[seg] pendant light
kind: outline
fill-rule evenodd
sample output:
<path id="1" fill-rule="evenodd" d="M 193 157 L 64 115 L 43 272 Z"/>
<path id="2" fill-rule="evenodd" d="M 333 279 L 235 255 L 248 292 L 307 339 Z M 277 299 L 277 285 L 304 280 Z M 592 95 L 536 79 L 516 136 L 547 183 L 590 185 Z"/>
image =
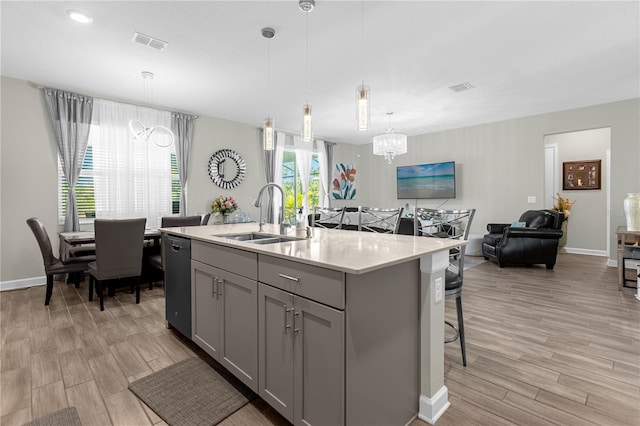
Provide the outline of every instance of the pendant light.
<path id="1" fill-rule="evenodd" d="M 370 88 L 364 84 L 364 0 L 362 0 L 361 9 L 361 14 L 362 20 L 361 26 L 362 30 L 361 43 L 362 65 L 362 84 L 356 88 L 356 115 L 357 129 L 360 131 L 365 131 L 369 129 L 370 117 Z"/>
<path id="2" fill-rule="evenodd" d="M 309 64 L 308 19 L 308 14 L 314 7 L 316 3 L 312 0 L 299 0 L 299 8 L 305 13 L 306 35 L 306 91 L 307 103 L 303 107 L 303 118 L 302 123 L 301 138 L 303 142 L 312 142 L 313 138 L 312 123 L 312 107 L 308 101 L 308 96 Z"/>
<path id="3" fill-rule="evenodd" d="M 140 120 L 134 119 L 129 120 L 129 128 L 133 136 L 134 142 L 146 142 L 150 141 L 160 147 L 169 147 L 174 141 L 174 134 L 170 129 L 164 126 L 146 127 Z M 142 71 L 142 75 L 144 87 L 144 101 L 146 105 L 153 101 L 152 96 L 152 88 L 154 73 L 147 71 Z"/>
<path id="4" fill-rule="evenodd" d="M 263 150 L 270 151 L 274 150 L 275 120 L 267 113 L 267 117 L 264 121 L 263 126 Z M 262 36 L 267 39 L 267 107 L 270 108 L 270 48 L 269 40 L 275 36 L 275 30 L 272 28 L 266 27 L 261 30 Z"/>
<path id="5" fill-rule="evenodd" d="M 391 116 L 393 112 L 387 113 L 389 120 L 389 126 L 384 133 L 373 137 L 373 154 L 383 156 L 389 165 L 397 155 L 404 154 L 407 152 L 407 138 L 406 134 L 396 133 L 391 126 Z"/>

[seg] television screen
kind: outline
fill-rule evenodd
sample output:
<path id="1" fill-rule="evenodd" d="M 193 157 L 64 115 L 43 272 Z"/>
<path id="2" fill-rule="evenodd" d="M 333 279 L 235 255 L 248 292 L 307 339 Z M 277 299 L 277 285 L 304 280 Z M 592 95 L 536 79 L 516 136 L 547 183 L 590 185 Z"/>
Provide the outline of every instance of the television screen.
<path id="1" fill-rule="evenodd" d="M 451 161 L 449 162 L 435 163 L 410 166 L 397 166 L 397 199 L 447 199 L 456 197 L 455 172 L 455 162 Z"/>

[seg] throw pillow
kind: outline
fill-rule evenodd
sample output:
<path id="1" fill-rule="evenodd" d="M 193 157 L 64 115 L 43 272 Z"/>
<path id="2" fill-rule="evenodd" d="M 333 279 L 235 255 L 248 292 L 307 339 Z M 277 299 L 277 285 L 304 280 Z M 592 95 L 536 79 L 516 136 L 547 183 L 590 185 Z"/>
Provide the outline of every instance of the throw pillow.
<path id="1" fill-rule="evenodd" d="M 526 227 L 526 222 L 524 222 L 514 221 L 513 223 L 512 221 L 511 227 L 517 228 L 521 228 Z"/>

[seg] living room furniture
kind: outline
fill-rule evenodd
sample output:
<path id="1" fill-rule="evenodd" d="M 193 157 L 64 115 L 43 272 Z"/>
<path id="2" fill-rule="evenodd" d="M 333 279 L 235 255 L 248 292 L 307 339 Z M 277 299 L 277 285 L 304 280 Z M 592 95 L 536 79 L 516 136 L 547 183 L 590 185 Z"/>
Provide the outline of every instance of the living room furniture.
<path id="1" fill-rule="evenodd" d="M 534 264 L 545 264 L 547 269 L 553 269 L 556 261 L 559 240 L 563 234 L 561 228 L 564 217 L 563 213 L 552 210 L 528 210 L 521 215 L 518 221 L 525 224 L 522 228 L 506 224 L 491 223 L 487 225 L 488 234 L 484 236 L 482 249 L 484 258 L 496 262 L 501 268 L 508 264 L 524 264 L 530 266 Z"/>
<path id="2" fill-rule="evenodd" d="M 43 223 L 37 217 L 33 217 L 26 220 L 38 243 L 43 259 L 46 277 L 46 285 L 45 306 L 49 305 L 53 289 L 54 275 L 59 274 L 73 274 L 76 288 L 79 288 L 79 284 L 80 278 L 88 268 L 88 264 L 95 260 L 95 256 L 82 256 L 70 257 L 64 262 L 54 256 L 50 240 Z"/>
<path id="3" fill-rule="evenodd" d="M 626 281 L 637 282 L 637 276 L 632 279 L 627 279 L 625 275 L 625 260 L 633 260 L 640 264 L 640 231 L 627 231 L 627 226 L 619 226 L 616 231 L 617 239 L 617 257 L 618 279 L 618 290 L 620 290 L 624 287 L 630 287 L 625 285 Z"/>

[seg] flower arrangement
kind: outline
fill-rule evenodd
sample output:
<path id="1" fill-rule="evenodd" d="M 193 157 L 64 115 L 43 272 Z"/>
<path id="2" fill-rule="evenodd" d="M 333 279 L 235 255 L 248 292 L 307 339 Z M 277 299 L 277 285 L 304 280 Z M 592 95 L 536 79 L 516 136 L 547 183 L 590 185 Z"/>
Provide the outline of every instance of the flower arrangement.
<path id="1" fill-rule="evenodd" d="M 576 200 L 571 201 L 567 198 L 561 197 L 557 192 L 557 197 L 553 197 L 556 203 L 551 209 L 557 211 L 564 213 L 564 221 L 568 221 L 569 215 L 570 215 L 570 211 L 574 204 L 575 204 Z"/>
<path id="2" fill-rule="evenodd" d="M 237 203 L 232 196 L 219 196 L 214 199 L 211 205 L 211 212 L 215 214 L 229 215 L 235 211 L 238 207 Z"/>

